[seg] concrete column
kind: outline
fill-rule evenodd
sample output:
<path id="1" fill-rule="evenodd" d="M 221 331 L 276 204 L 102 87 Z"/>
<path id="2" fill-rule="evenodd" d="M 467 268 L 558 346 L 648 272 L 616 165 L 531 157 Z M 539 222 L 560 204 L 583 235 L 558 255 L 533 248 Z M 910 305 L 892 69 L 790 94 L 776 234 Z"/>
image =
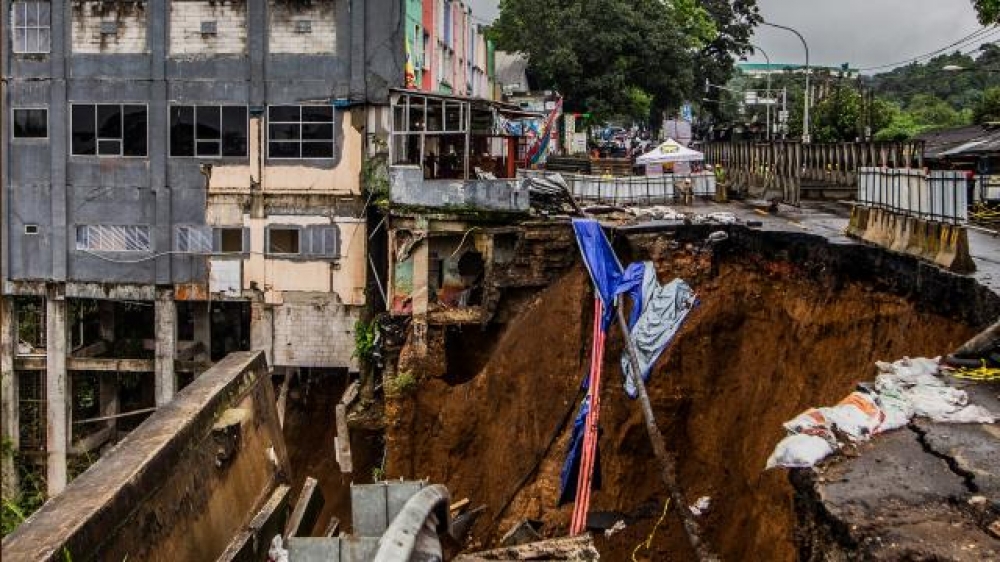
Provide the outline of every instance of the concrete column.
<path id="1" fill-rule="evenodd" d="M 115 302 L 108 300 L 100 300 L 98 303 L 99 329 L 99 335 L 101 339 L 109 343 L 113 343 L 116 339 L 115 334 Z"/>
<path id="2" fill-rule="evenodd" d="M 251 301 L 251 323 L 250 327 L 251 347 L 252 350 L 264 350 L 268 366 L 272 368 L 275 366 L 273 334 L 273 308 L 258 300 Z"/>
<path id="3" fill-rule="evenodd" d="M 100 416 L 113 416 L 119 413 L 119 392 L 118 375 L 114 372 L 106 372 L 100 374 L 99 387 L 99 394 Z M 116 442 L 117 418 L 112 418 L 107 421 L 107 426 L 112 432 L 112 442 Z"/>
<path id="4" fill-rule="evenodd" d="M 174 362 L 176 354 L 177 336 L 177 313 L 176 304 L 173 298 L 173 291 L 169 289 L 157 289 L 155 303 L 155 400 L 157 407 L 164 405 L 172 399 L 176 391 L 176 379 L 174 369 Z"/>
<path id="5" fill-rule="evenodd" d="M 18 375 L 14 368 L 14 355 L 16 350 L 17 328 L 16 312 L 12 299 L 0 296 L 0 381 L 0 403 L 2 403 L 2 417 L 0 421 L 2 428 L 2 439 L 10 445 L 13 453 L 19 449 L 19 430 Z M 2 497 L 7 498 L 14 497 L 19 489 L 17 472 L 13 455 L 2 454 Z"/>
<path id="6" fill-rule="evenodd" d="M 191 311 L 193 326 L 193 340 L 202 344 L 206 356 L 211 356 L 211 311 L 210 313 L 211 302 L 207 301 L 203 302 L 192 302 Z"/>
<path id="7" fill-rule="evenodd" d="M 66 367 L 67 325 L 67 310 L 65 298 L 51 289 L 46 299 L 46 416 L 47 422 L 46 441 L 47 463 L 47 491 L 50 498 L 64 489 L 67 483 L 67 460 L 66 456 L 69 444 L 68 424 L 69 420 L 69 394 L 68 375 Z"/>

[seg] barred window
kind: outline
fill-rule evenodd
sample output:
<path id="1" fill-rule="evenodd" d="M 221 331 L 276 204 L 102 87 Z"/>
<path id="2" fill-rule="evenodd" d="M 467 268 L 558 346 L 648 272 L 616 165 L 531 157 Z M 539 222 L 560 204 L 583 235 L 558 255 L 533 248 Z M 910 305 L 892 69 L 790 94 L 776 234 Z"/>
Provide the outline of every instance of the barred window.
<path id="1" fill-rule="evenodd" d="M 150 252 L 151 248 L 149 230 L 149 226 L 125 225 L 77 225 L 76 230 L 76 249 L 90 251 L 141 252 Z"/>
<path id="2" fill-rule="evenodd" d="M 268 108 L 268 157 L 274 159 L 327 158 L 333 158 L 334 134 L 333 130 L 334 122 L 333 108 L 329 106 L 320 106 L 272 106 Z"/>
<path id="3" fill-rule="evenodd" d="M 180 252 L 193 253 L 211 253 L 213 248 L 212 228 L 207 226 L 178 226 L 175 231 L 175 249 Z"/>
<path id="4" fill-rule="evenodd" d="M 50 3 L 37 1 L 20 1 L 12 4 L 12 13 L 13 49 L 15 53 L 32 54 L 44 54 L 50 52 Z"/>

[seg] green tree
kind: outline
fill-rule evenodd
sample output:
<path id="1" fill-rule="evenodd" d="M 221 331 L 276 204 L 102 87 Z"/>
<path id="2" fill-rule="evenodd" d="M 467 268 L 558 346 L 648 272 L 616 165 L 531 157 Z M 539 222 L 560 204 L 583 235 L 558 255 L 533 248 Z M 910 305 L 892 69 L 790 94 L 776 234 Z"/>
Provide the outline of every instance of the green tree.
<path id="1" fill-rule="evenodd" d="M 987 25 L 1000 23 L 1000 0 L 971 0 L 977 12 L 979 21 L 983 25 Z"/>
<path id="2" fill-rule="evenodd" d="M 987 89 L 983 94 L 974 111 L 973 119 L 975 123 L 982 124 L 1000 121 L 1000 86 Z"/>
<path id="3" fill-rule="evenodd" d="M 637 91 L 648 95 L 650 112 L 675 107 L 689 97 L 694 87 L 694 56 L 716 37 L 716 27 L 711 15 L 694 0 L 676 0 L 669 4 L 656 0 L 562 0 L 540 4 L 532 0 L 501 0 L 499 17 L 491 27 L 490 34 L 500 49 L 526 54 L 530 73 L 543 87 L 554 89 L 563 94 L 567 111 L 583 111 L 604 116 L 623 114 L 645 119 L 650 115 L 633 115 L 646 105 Z"/>
<path id="4" fill-rule="evenodd" d="M 749 41 L 755 25 L 760 20 L 756 0 L 704 0 L 700 3 L 710 15 L 714 23 L 718 34 L 695 55 L 695 71 L 696 87 L 702 87 L 707 80 L 710 84 L 721 85 L 725 84 L 733 77 L 735 61 L 751 52 Z M 734 108 L 733 104 L 729 103 L 723 90 L 709 89 L 710 91 L 696 90 L 695 99 L 705 97 L 713 101 L 703 105 L 703 113 L 711 114 L 717 121 L 725 121 Z"/>

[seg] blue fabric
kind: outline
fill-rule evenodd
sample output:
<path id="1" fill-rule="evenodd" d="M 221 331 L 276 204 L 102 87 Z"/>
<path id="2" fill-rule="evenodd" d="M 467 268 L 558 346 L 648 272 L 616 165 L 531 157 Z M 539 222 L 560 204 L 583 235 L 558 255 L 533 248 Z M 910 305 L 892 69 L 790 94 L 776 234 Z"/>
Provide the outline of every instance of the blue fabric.
<path id="1" fill-rule="evenodd" d="M 575 498 L 579 475 L 580 466 L 582 459 L 582 450 L 586 418 L 590 408 L 589 396 L 583 399 L 573 425 L 567 456 L 560 474 L 561 483 L 560 494 L 557 506 L 573 502 Z M 594 472 L 592 479 L 592 489 L 600 489 L 601 485 L 600 456 L 598 445 L 595 450 Z"/>
<path id="2" fill-rule="evenodd" d="M 643 282 L 646 271 L 646 266 L 648 262 L 640 262 L 630 264 L 625 271 L 618 284 L 614 292 L 614 296 L 617 297 L 622 294 L 626 294 L 631 298 L 633 305 L 630 313 L 629 322 L 629 328 L 634 327 L 640 316 L 644 302 Z"/>
<path id="3" fill-rule="evenodd" d="M 602 318 L 602 330 L 606 332 L 614 316 L 614 299 L 623 275 L 623 269 L 600 225 L 595 219 L 573 219 L 573 226 L 582 257 L 604 307 Z"/>

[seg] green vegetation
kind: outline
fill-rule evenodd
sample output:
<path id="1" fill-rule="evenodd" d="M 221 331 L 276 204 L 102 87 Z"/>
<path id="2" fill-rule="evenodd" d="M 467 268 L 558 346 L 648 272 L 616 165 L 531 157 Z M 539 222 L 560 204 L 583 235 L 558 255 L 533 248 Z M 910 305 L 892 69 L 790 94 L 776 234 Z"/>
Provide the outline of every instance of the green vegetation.
<path id="1" fill-rule="evenodd" d="M 644 120 L 655 112 L 675 108 L 698 92 L 696 69 L 716 60 L 720 69 L 731 67 L 733 51 L 743 48 L 756 12 L 755 0 L 697 2 L 693 0 L 677 0 L 668 4 L 657 0 L 571 0 L 545 4 L 543 9 L 534 0 L 500 0 L 500 16 L 489 30 L 499 49 L 526 54 L 529 60 L 529 73 L 543 88 L 556 90 L 564 95 L 566 111 L 585 112 L 605 118 L 621 116 Z"/>
<path id="2" fill-rule="evenodd" d="M 980 23 L 986 25 L 1000 23 L 1000 0 L 971 0 L 977 12 Z"/>
<path id="3" fill-rule="evenodd" d="M 375 343 L 378 329 L 377 322 L 365 322 L 359 319 L 355 324 L 355 350 L 353 355 L 359 359 L 366 362 L 370 360 L 375 349 Z"/>
<path id="4" fill-rule="evenodd" d="M 408 394 L 414 391 L 418 385 L 418 381 L 415 375 L 409 371 L 404 371 L 397 374 L 385 383 L 387 394 L 395 396 L 400 396 Z"/>
<path id="5" fill-rule="evenodd" d="M 35 472 L 25 471 L 20 476 L 19 482 L 20 490 L 10 497 L 4 496 L 0 508 L 0 530 L 3 536 L 7 535 L 45 503 L 45 480 Z M 10 441 L 6 439 L 2 442 L 2 451 L 0 451 L 4 458 L 10 458 L 18 465 L 18 455 Z"/>

